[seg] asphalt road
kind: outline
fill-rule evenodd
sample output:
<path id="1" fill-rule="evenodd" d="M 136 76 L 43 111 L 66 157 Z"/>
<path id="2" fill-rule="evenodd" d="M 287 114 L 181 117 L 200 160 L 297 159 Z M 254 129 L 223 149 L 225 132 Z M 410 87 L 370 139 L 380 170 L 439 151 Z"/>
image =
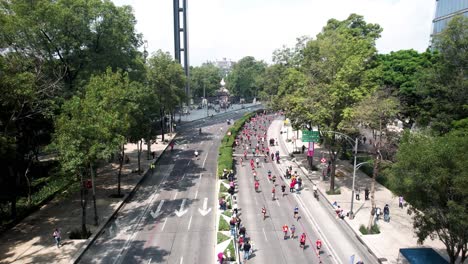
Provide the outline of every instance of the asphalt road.
<path id="1" fill-rule="evenodd" d="M 226 119 L 236 119 L 252 109 L 243 109 L 236 111 L 224 113 L 213 117 L 195 121 L 178 126 L 179 133 L 175 140 L 176 144 L 172 152 L 168 150 L 160 159 L 154 171 L 144 179 L 140 186 L 128 202 L 118 213 L 116 218 L 107 225 L 95 241 L 82 256 L 80 263 L 110 263 L 114 264 L 125 263 L 215 263 L 216 232 L 215 227 L 215 210 L 218 203 L 216 195 L 216 172 L 219 143 L 227 128 Z M 196 149 L 199 153 L 199 159 L 193 157 Z M 201 126 L 202 134 L 197 131 Z"/>
<path id="2" fill-rule="evenodd" d="M 273 151 L 280 150 L 281 159 L 279 164 L 270 160 L 266 164 L 261 157 L 260 167 L 256 169 L 260 184 L 259 192 L 255 192 L 252 170 L 247 160 L 242 167 L 238 161 L 236 167 L 238 178 L 238 199 L 242 222 L 246 228 L 248 237 L 253 241 L 255 250 L 248 263 L 350 263 L 350 257 L 354 254 L 354 262 L 362 260 L 366 263 L 377 263 L 376 259 L 368 253 L 365 247 L 361 244 L 352 231 L 336 218 L 330 206 L 322 199 L 316 201 L 313 197 L 311 188 L 306 188 L 299 194 L 289 192 L 289 184 L 285 183 L 287 187 L 285 195 L 282 195 L 280 186 L 284 181 L 283 175 L 290 158 L 286 156 L 286 151 L 281 141 L 279 146 L 269 147 Z M 299 235 L 304 232 L 307 236 L 306 249 L 299 248 L 298 238 L 285 240 L 281 228 L 285 224 L 290 227 L 293 223 L 296 227 L 296 234 Z M 281 121 L 274 121 L 268 130 L 268 137 L 279 138 L 279 133 Z M 272 175 L 277 175 L 276 186 L 277 199 L 272 200 L 271 191 L 273 184 L 267 177 L 268 170 L 272 170 Z M 315 247 L 315 242 L 319 238 L 324 242 L 319 255 Z M 296 220 L 293 216 L 293 210 L 296 205 L 299 209 L 300 220 Z M 265 205 L 268 217 L 264 220 L 260 210 Z M 237 148 L 236 152 L 238 157 L 242 156 L 244 149 Z M 305 185 L 312 186 L 307 178 L 301 175 Z M 256 146 L 256 141 L 252 140 L 252 146 Z M 251 154 L 248 159 L 252 158 Z"/>

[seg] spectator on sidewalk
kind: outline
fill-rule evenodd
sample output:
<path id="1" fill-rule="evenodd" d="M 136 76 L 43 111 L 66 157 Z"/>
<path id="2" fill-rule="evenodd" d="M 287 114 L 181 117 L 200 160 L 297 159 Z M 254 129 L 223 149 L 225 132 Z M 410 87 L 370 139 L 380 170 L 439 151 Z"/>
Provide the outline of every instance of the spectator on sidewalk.
<path id="1" fill-rule="evenodd" d="M 239 230 L 239 235 L 244 237 L 244 240 L 246 235 L 246 230 L 245 226 L 242 226 Z"/>
<path id="2" fill-rule="evenodd" d="M 243 220 L 239 219 L 241 218 L 237 216 L 236 219 L 236 226 L 239 231 L 240 229 L 241 221 Z"/>
<path id="3" fill-rule="evenodd" d="M 390 205 L 386 204 L 383 210 L 384 214 L 384 220 L 385 222 L 389 222 L 390 220 L 390 215 L 389 217 L 390 212 L 389 210 L 389 206 Z"/>
<path id="4" fill-rule="evenodd" d="M 399 196 L 399 207 L 402 208 L 403 208 L 403 203 L 404 201 L 403 196 Z"/>
<path id="5" fill-rule="evenodd" d="M 237 217 L 238 213 L 238 206 L 237 201 L 235 204 L 234 202 L 233 209 L 233 215 L 234 213 Z"/>
<path id="6" fill-rule="evenodd" d="M 379 219 L 381 214 L 381 210 L 380 207 L 377 207 L 375 210 L 375 223 L 376 225 Z"/>
<path id="7" fill-rule="evenodd" d="M 250 252 L 251 246 L 248 240 L 244 243 L 243 249 L 244 253 L 244 261 L 247 261 L 248 260 L 250 256 Z"/>
<path id="8" fill-rule="evenodd" d="M 237 221 L 235 217 L 232 217 L 230 221 L 230 226 L 231 236 L 234 236 L 236 232 L 235 230 Z"/>
<path id="9" fill-rule="evenodd" d="M 220 197 L 219 206 L 220 204 L 220 209 L 222 210 L 226 210 L 226 202 L 223 197 L 221 199 Z"/>
<path id="10" fill-rule="evenodd" d="M 244 242 L 244 238 L 243 236 L 239 236 L 238 243 L 239 250 L 243 250 L 243 246 L 245 241 Z"/>
<path id="11" fill-rule="evenodd" d="M 60 247 L 61 243 L 61 232 L 57 227 L 53 233 L 53 235 L 55 242 L 55 243 L 58 249 Z"/>
<path id="12" fill-rule="evenodd" d="M 365 200 L 369 200 L 369 190 L 367 186 L 365 189 Z"/>

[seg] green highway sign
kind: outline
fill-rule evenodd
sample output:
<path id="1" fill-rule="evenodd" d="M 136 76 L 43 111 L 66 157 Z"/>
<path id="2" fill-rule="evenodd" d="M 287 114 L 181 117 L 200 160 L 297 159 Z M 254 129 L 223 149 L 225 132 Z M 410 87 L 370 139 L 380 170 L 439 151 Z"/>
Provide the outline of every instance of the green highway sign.
<path id="1" fill-rule="evenodd" d="M 315 131 L 303 130 L 302 133 L 302 142 L 313 142 L 315 143 L 319 142 L 320 138 L 320 136 L 319 131 Z"/>

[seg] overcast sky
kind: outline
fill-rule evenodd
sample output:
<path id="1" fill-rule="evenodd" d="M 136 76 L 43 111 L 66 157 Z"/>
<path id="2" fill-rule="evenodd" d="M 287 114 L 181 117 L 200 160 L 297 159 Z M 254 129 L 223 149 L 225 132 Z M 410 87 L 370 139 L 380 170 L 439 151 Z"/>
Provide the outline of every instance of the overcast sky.
<path id="1" fill-rule="evenodd" d="M 435 6 L 435 0 L 188 0 L 189 57 L 191 65 L 197 66 L 204 62 L 218 60 L 225 58 L 236 61 L 245 56 L 253 56 L 257 59 L 271 63 L 272 52 L 284 45 L 293 46 L 299 36 L 305 36 L 315 37 L 330 18 L 344 20 L 353 12 L 364 16 L 366 22 L 379 24 L 383 29 L 382 37 L 377 41 L 377 47 L 380 53 L 385 53 L 402 49 L 414 49 L 418 51 L 424 51 L 428 46 Z M 111 0 L 117 5 L 132 5 L 137 21 L 137 31 L 143 34 L 148 43 L 148 51 L 153 52 L 159 49 L 174 54 L 173 41 L 173 21 L 172 0 Z"/>

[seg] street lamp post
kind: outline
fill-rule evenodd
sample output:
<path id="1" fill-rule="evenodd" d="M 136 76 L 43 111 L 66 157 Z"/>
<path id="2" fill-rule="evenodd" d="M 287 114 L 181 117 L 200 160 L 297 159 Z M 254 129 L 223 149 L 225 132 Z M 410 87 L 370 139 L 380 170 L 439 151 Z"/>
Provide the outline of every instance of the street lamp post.
<path id="1" fill-rule="evenodd" d="M 355 154 L 354 163 L 353 175 L 352 190 L 351 207 L 349 214 L 349 218 L 352 220 L 354 217 L 353 206 L 354 202 L 355 188 L 355 180 L 356 172 L 362 165 L 370 163 L 368 161 L 366 162 L 362 162 L 356 165 L 356 156 Z M 357 154 L 357 152 L 354 153 Z"/>
<path id="2" fill-rule="evenodd" d="M 357 164 L 356 165 L 357 160 L 358 142 L 358 138 L 356 137 L 353 143 L 353 139 L 349 136 L 343 133 L 332 131 L 324 131 L 322 132 L 328 133 L 332 133 L 337 134 L 344 137 L 349 143 L 354 144 L 354 157 L 353 172 L 352 189 L 351 206 L 349 214 L 349 218 L 352 219 L 354 218 L 353 208 L 355 191 L 355 182 L 356 172 L 358 168 L 368 162 L 364 162 Z"/>

